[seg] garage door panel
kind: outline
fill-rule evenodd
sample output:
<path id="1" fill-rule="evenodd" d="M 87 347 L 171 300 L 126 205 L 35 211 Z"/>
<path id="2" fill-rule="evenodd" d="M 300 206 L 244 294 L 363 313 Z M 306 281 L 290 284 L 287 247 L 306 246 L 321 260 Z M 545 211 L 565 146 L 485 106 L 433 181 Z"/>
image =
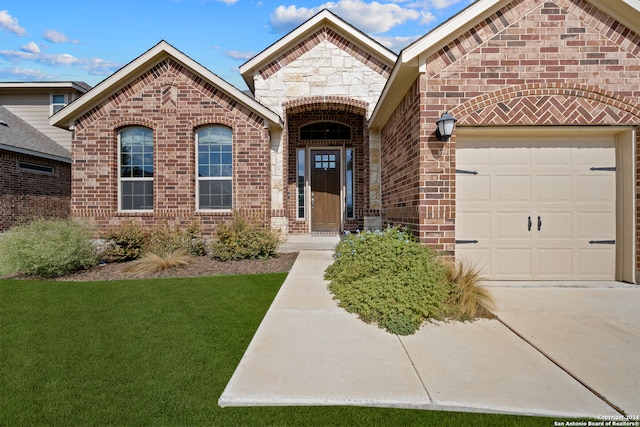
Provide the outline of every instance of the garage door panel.
<path id="1" fill-rule="evenodd" d="M 604 247 L 608 245 L 603 245 L 603 247 L 595 247 L 580 249 L 575 249 L 576 256 L 575 261 L 577 270 L 575 274 L 577 279 L 592 280 L 610 280 L 615 274 L 615 244 L 610 247 Z"/>
<path id="2" fill-rule="evenodd" d="M 483 241 L 487 241 L 491 239 L 491 232 L 492 228 L 491 223 L 491 216 L 490 212 L 482 211 L 462 210 L 457 212 L 457 216 L 459 224 L 456 228 L 456 239 L 463 239 L 468 240 L 473 239 Z"/>
<path id="3" fill-rule="evenodd" d="M 609 139 L 603 138 L 582 138 L 578 144 L 576 144 L 576 148 L 573 152 L 573 164 L 577 166 L 584 166 L 588 168 L 593 167 L 608 167 L 615 166 L 616 162 L 615 155 L 615 150 L 611 149 L 611 143 Z"/>
<path id="4" fill-rule="evenodd" d="M 527 248 L 507 248 L 496 248 L 491 252 L 492 260 L 493 278 L 514 280 L 521 279 L 529 279 L 532 275 L 532 265 L 531 260 L 532 250 Z"/>
<path id="5" fill-rule="evenodd" d="M 457 176 L 457 190 L 460 194 L 460 199 L 464 200 L 464 204 L 479 204 L 487 205 L 491 199 L 491 193 L 490 176 L 478 176 L 463 174 Z"/>
<path id="6" fill-rule="evenodd" d="M 610 240 L 615 239 L 616 233 L 615 216 L 609 211 L 600 212 L 596 211 L 583 211 L 576 214 L 576 219 L 574 223 L 575 229 L 575 236 L 577 240 L 580 240 L 585 242 L 591 240 Z"/>
<path id="7" fill-rule="evenodd" d="M 553 139 L 539 142 L 532 143 L 532 147 L 534 151 L 535 163 L 538 168 L 565 169 L 572 165 L 572 152 L 571 147 L 566 145 L 565 141 Z"/>
<path id="8" fill-rule="evenodd" d="M 611 172 L 592 172 L 590 173 L 577 175 L 575 179 L 576 185 L 576 203 L 595 204 L 602 204 L 606 206 L 613 206 L 615 199 L 615 173 Z"/>
<path id="9" fill-rule="evenodd" d="M 538 248 L 534 261 L 534 265 L 536 265 L 539 278 L 543 280 L 548 279 L 561 279 L 570 280 L 573 274 L 573 250 L 569 248 L 565 248 L 547 247 L 543 246 Z"/>
<path id="10" fill-rule="evenodd" d="M 505 204 L 531 204 L 531 178 L 532 177 L 520 174 L 503 174 L 495 176 L 491 181 L 492 183 L 492 191 L 495 196 L 494 203 Z"/>
<path id="11" fill-rule="evenodd" d="M 555 205 L 561 204 L 568 205 L 572 203 L 573 195 L 572 176 L 553 174 L 555 175 L 538 175 L 535 187 L 535 196 L 534 201 L 538 203 L 547 203 Z"/>
<path id="12" fill-rule="evenodd" d="M 561 241 L 566 244 L 574 239 L 573 226 L 573 211 L 542 211 L 535 215 L 533 221 L 536 234 L 534 236 L 537 240 L 546 241 L 552 240 L 555 241 Z M 540 225 L 540 229 L 538 231 L 538 225 Z"/>
<path id="13" fill-rule="evenodd" d="M 530 168 L 532 161 L 532 154 L 529 141 L 522 139 L 508 140 L 495 140 L 492 145 L 491 160 L 492 167 L 497 168 L 519 168 L 523 167 Z"/>
<path id="14" fill-rule="evenodd" d="M 492 236 L 493 239 L 499 241 L 512 241 L 516 240 L 521 241 L 523 246 L 528 246 L 528 243 L 531 237 L 528 227 L 528 223 L 529 215 L 527 211 L 517 211 L 513 212 L 497 211 L 492 215 L 493 219 L 492 225 L 495 232 Z M 513 243 L 509 243 L 509 245 L 513 245 Z"/>

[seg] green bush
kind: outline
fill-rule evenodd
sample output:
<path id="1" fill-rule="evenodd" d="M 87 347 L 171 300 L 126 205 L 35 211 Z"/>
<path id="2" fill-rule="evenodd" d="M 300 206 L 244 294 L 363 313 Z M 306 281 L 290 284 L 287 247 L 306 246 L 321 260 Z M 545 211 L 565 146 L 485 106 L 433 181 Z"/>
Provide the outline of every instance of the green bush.
<path id="1" fill-rule="evenodd" d="M 20 274 L 44 277 L 55 277 L 60 276 L 95 265 L 94 246 L 90 239 L 91 234 L 87 227 L 80 223 L 72 220 L 58 219 L 37 219 L 22 225 L 16 226 L 8 231 L 0 240 L 0 274 Z"/>
<path id="2" fill-rule="evenodd" d="M 215 239 L 212 243 L 212 253 L 213 257 L 222 261 L 248 259 L 267 259 L 277 256 L 277 247 L 279 243 L 279 235 L 262 223 L 255 221 L 251 221 L 238 215 L 229 223 L 225 223 L 219 224 L 216 228 Z"/>
<path id="3" fill-rule="evenodd" d="M 184 228 L 177 226 L 172 226 L 166 222 L 156 226 L 151 230 L 148 243 L 146 246 L 146 251 L 163 256 L 171 254 L 180 251 L 184 251 L 194 256 L 201 256 L 206 255 L 206 246 L 205 242 L 201 237 L 201 227 L 199 221 L 194 221 Z"/>
<path id="4" fill-rule="evenodd" d="M 392 333 L 403 335 L 414 333 L 425 320 L 441 318 L 449 310 L 446 304 L 452 287 L 447 279 L 447 270 L 435 251 L 418 243 L 408 231 L 393 226 L 383 231 L 349 234 L 336 246 L 334 263 L 326 269 L 325 278 L 331 281 L 329 288 L 341 307 L 360 316 L 365 322 L 375 323 Z"/>
<path id="5" fill-rule="evenodd" d="M 138 223 L 130 221 L 110 229 L 100 235 L 101 238 L 107 242 L 107 247 L 100 256 L 108 262 L 122 262 L 134 260 L 140 258 L 145 252 L 148 239 L 148 234 L 142 226 Z"/>

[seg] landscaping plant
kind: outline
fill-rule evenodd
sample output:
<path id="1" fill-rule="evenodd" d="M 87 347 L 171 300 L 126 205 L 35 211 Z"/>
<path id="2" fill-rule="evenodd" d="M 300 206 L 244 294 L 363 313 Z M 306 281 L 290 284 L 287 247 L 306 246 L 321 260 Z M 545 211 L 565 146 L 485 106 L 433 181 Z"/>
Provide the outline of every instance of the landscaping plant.
<path id="1" fill-rule="evenodd" d="M 148 239 L 148 234 L 140 223 L 130 221 L 112 228 L 101 234 L 101 238 L 107 242 L 107 247 L 101 255 L 107 262 L 124 262 L 134 260 L 139 258 L 145 253 L 145 249 Z"/>
<path id="2" fill-rule="evenodd" d="M 156 273 L 160 271 L 176 267 L 181 267 L 189 265 L 193 262 L 192 256 L 184 249 L 178 249 L 173 252 L 166 254 L 160 255 L 150 252 L 143 257 L 133 261 L 122 270 L 135 276 L 143 276 Z"/>
<path id="3" fill-rule="evenodd" d="M 473 320 L 481 309 L 485 315 L 493 308 L 493 300 L 488 290 L 479 286 L 482 279 L 478 269 L 469 263 L 461 262 L 448 264 L 432 249 L 422 245 L 406 230 L 394 226 L 381 231 L 347 234 L 336 247 L 334 263 L 326 269 L 325 278 L 331 281 L 329 288 L 340 305 L 348 311 L 357 314 L 367 323 L 374 323 L 392 333 L 400 335 L 413 334 L 424 321 L 431 319 Z"/>
<path id="4" fill-rule="evenodd" d="M 335 252 L 335 263 L 328 267 L 325 278 L 331 281 L 329 288 L 341 306 L 350 312 L 357 313 L 365 322 L 374 323 L 394 334 L 405 335 L 414 333 L 425 320 L 441 318 L 447 310 L 446 305 L 451 287 L 447 279 L 446 267 L 433 250 L 418 243 L 408 231 L 395 227 L 390 227 L 382 231 L 348 234 L 337 246 Z"/>
<path id="5" fill-rule="evenodd" d="M 77 221 L 65 219 L 36 219 L 23 225 L 16 226 L 9 230 L 0 240 L 0 275 L 17 274 L 45 277 L 55 277 L 60 276 L 95 265 L 94 246 L 90 239 L 90 232 L 86 226 Z"/>
<path id="6" fill-rule="evenodd" d="M 277 247 L 279 243 L 279 235 L 263 223 L 256 221 L 252 221 L 236 213 L 232 222 L 219 224 L 216 228 L 215 239 L 212 243 L 212 253 L 213 257 L 222 261 L 249 259 L 265 259 L 272 258 L 277 256 Z"/>
<path id="7" fill-rule="evenodd" d="M 488 289 L 484 288 L 479 284 L 485 279 L 481 274 L 479 268 L 468 260 L 464 259 L 448 263 L 447 277 L 452 286 L 449 303 L 453 311 L 451 316 L 457 320 L 471 320 L 475 318 L 479 310 L 488 313 L 496 307 L 492 296 Z"/>

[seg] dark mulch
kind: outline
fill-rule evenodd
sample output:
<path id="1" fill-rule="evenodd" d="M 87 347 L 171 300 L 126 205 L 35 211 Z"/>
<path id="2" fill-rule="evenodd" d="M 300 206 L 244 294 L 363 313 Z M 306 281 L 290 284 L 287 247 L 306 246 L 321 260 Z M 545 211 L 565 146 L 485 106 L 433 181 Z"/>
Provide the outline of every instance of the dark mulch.
<path id="1" fill-rule="evenodd" d="M 216 275 L 273 273 L 278 272 L 289 272 L 297 256 L 297 253 L 281 253 L 278 257 L 264 260 L 245 260 L 221 262 L 209 257 L 195 257 L 190 265 L 183 267 L 176 267 L 145 276 L 136 275 L 123 271 L 129 263 L 110 263 L 102 266 L 98 266 L 55 279 L 67 281 L 100 281 L 147 278 L 194 277 Z"/>

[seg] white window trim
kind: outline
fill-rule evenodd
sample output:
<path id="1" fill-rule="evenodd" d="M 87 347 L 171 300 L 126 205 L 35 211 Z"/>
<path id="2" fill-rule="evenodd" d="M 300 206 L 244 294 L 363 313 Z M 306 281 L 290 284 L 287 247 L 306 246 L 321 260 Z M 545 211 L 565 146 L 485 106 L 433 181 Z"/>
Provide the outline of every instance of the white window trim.
<path id="1" fill-rule="evenodd" d="M 296 207 L 296 220 L 305 220 L 308 215 L 306 203 L 307 199 L 307 187 L 308 183 L 307 178 L 308 161 L 307 160 L 307 148 L 298 148 L 296 151 L 296 197 L 295 201 Z M 302 153 L 303 169 L 303 177 L 305 182 L 302 190 L 303 200 L 303 206 L 299 205 L 300 189 L 297 181 L 299 177 L 298 172 L 300 157 L 301 152 Z M 302 207 L 304 212 L 303 216 L 299 216 L 299 208 Z"/>
<path id="2" fill-rule="evenodd" d="M 352 147 L 345 147 L 344 152 L 344 189 L 345 218 L 348 220 L 354 220 L 356 216 L 356 164 L 356 152 L 355 147 L 351 146 Z M 352 156 L 352 181 L 351 185 L 352 205 L 353 214 L 350 217 L 347 212 L 347 174 L 348 170 L 347 161 L 347 152 L 351 150 Z"/>
<path id="3" fill-rule="evenodd" d="M 122 209 L 122 182 L 127 182 L 154 181 L 154 177 L 147 177 L 123 178 L 121 176 L 121 134 L 123 130 L 129 127 L 145 127 L 143 126 L 128 126 L 117 131 L 117 170 L 118 186 L 117 190 L 118 212 L 125 213 L 146 213 L 153 212 L 155 209 L 156 192 L 154 186 L 153 193 L 153 202 L 154 206 L 150 209 Z M 155 161 L 156 157 L 155 152 L 155 140 L 154 143 L 154 175 L 155 177 Z"/>
<path id="4" fill-rule="evenodd" d="M 223 127 L 231 129 L 232 134 L 232 173 L 231 177 L 202 177 L 198 176 L 199 164 L 199 156 L 198 129 L 195 130 L 195 169 L 196 191 L 195 196 L 196 212 L 214 213 L 231 213 L 236 202 L 236 190 L 234 185 L 235 181 L 233 177 L 236 169 L 235 164 L 235 145 L 233 142 L 236 138 L 233 134 L 233 128 L 224 125 L 216 124 L 212 124 L 203 126 L 199 129 L 211 127 Z M 231 208 L 221 208 L 217 209 L 213 208 L 200 208 L 200 181 L 231 181 L 232 193 L 231 192 L 232 200 L 232 204 Z"/>
<path id="5" fill-rule="evenodd" d="M 66 94 L 56 93 L 52 93 L 50 96 L 50 115 L 56 114 L 55 107 L 61 105 L 62 107 L 63 108 L 67 106 L 68 104 L 68 95 Z M 62 103 L 55 103 L 54 101 L 54 97 L 57 96 L 63 96 L 65 101 L 61 104 Z"/>

